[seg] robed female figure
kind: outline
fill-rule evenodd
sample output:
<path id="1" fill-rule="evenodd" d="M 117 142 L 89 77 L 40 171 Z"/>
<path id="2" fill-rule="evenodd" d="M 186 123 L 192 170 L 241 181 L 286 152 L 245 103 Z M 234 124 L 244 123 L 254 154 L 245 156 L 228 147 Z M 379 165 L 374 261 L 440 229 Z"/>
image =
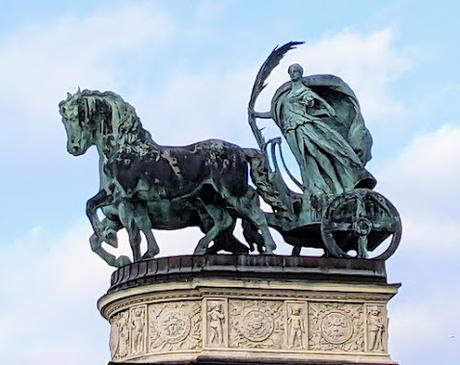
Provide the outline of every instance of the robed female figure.
<path id="1" fill-rule="evenodd" d="M 365 126 L 360 112 L 358 103 L 352 90 L 340 79 L 331 75 L 319 75 L 304 77 L 301 65 L 295 64 L 289 67 L 288 71 L 291 81 L 283 85 L 278 89 L 273 98 L 271 111 L 266 113 L 255 113 L 254 117 L 267 118 L 272 118 L 281 130 L 295 158 L 299 165 L 305 194 L 318 196 L 327 195 L 335 195 L 358 188 L 373 188 L 376 183 L 375 179 L 364 167 L 371 157 L 372 140 L 369 132 Z"/>

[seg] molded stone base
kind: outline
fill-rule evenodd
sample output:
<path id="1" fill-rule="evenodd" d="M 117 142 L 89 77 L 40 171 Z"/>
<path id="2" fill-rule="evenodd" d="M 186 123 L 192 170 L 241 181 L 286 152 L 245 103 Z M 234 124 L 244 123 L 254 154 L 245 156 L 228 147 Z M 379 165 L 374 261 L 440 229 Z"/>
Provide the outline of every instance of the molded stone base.
<path id="1" fill-rule="evenodd" d="M 106 295 L 99 300 L 100 313 L 111 323 L 110 345 L 113 365 L 130 364 L 300 364 L 336 365 L 340 364 L 395 365 L 387 352 L 388 332 L 386 305 L 399 286 L 386 283 L 385 265 L 382 261 L 273 256 L 242 256 L 221 255 L 199 257 L 187 256 L 154 259 L 129 265 L 114 272 L 111 287 Z"/>
<path id="2" fill-rule="evenodd" d="M 376 363 L 362 362 L 358 362 L 354 361 L 352 362 L 320 360 L 303 360 L 285 361 L 255 360 L 255 361 L 243 359 L 239 361 L 234 359 L 224 360 L 218 360 L 210 358 L 201 357 L 191 361 L 177 361 L 163 362 L 147 363 L 147 365 L 196 365 L 373 365 Z M 109 362 L 109 365 L 134 365 L 139 363 L 133 362 Z M 389 362 L 387 363 L 383 363 L 380 365 L 398 365 L 394 362 Z"/>

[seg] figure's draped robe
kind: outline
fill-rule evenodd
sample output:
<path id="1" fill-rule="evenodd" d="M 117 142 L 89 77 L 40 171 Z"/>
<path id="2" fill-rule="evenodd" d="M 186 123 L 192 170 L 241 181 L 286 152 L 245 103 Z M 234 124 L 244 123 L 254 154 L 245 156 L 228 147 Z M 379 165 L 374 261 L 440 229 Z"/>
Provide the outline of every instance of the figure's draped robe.
<path id="1" fill-rule="evenodd" d="M 325 101 L 307 86 L 305 81 L 308 77 L 303 79 L 302 86 L 294 90 L 291 83 L 284 84 L 275 95 L 272 106 L 275 121 L 280 128 L 299 165 L 306 193 L 316 195 L 331 194 L 335 195 L 361 187 L 373 188 L 376 182 L 372 175 L 365 169 L 364 165 L 370 157 L 371 138 L 369 133 L 365 127 L 357 103 L 353 103 L 352 95 L 342 94 L 338 99 L 336 91 L 331 107 L 340 106 L 340 97 L 350 103 L 355 110 L 354 116 L 349 113 L 344 116 L 343 110 L 339 110 L 339 115 L 332 117 L 325 105 Z M 308 99 L 315 99 L 315 107 L 308 107 Z M 335 77 L 333 81 L 340 83 L 347 84 Z M 317 75 L 329 78 L 329 75 Z"/>

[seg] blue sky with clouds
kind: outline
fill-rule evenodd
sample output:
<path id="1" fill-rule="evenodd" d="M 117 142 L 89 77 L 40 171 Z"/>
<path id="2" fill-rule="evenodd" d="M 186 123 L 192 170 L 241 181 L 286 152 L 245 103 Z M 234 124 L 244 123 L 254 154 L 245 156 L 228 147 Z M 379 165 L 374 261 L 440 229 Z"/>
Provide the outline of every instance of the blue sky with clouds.
<path id="1" fill-rule="evenodd" d="M 458 45 L 460 5 L 454 1 L 193 1 L 0 1 L 0 121 L 2 129 L 0 136 L 0 198 L 3 210 L 0 222 L 0 351 L 6 364 L 100 364 L 108 361 L 108 327 L 95 308 L 96 299 L 107 289 L 110 269 L 91 252 L 87 239 L 91 231 L 84 217 L 84 202 L 98 190 L 97 156 L 94 150 L 77 159 L 66 153 L 65 136 L 56 104 L 77 87 L 115 91 L 135 106 L 145 126 L 160 144 L 185 144 L 215 136 L 247 146 L 256 146 L 246 121 L 246 106 L 257 69 L 274 46 L 292 40 L 304 40 L 307 44 L 291 52 L 269 79 L 269 85 L 256 106 L 265 111 L 275 88 L 288 79 L 286 69 L 291 62 L 302 63 L 307 73 L 334 73 L 349 83 L 358 96 L 366 122 L 374 137 L 374 158 L 368 166 L 380 181 L 376 189 L 392 200 L 403 217 L 404 235 L 400 249 L 388 263 L 390 281 L 404 283 L 399 294 L 393 299 L 390 309 L 390 353 L 399 363 L 448 365 L 460 363 L 460 292 L 458 288 L 460 249 L 459 174 L 460 146 L 460 78 L 456 72 L 460 58 Z M 156 233 L 163 255 L 191 252 L 199 234 L 194 230 Z M 275 135 L 277 130 L 267 122 L 267 133 Z M 280 242 L 280 254 L 291 249 Z M 82 262 L 86 270 L 77 270 Z"/>

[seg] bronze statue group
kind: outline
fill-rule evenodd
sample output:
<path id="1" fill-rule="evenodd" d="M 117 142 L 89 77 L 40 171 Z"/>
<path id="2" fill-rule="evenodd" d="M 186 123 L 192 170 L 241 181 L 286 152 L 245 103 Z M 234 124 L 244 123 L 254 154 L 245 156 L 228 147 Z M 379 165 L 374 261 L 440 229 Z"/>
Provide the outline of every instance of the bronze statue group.
<path id="1" fill-rule="evenodd" d="M 123 266 L 131 261 L 127 256 L 115 257 L 103 248 L 103 242 L 118 247 L 117 232 L 123 228 L 127 230 L 135 261 L 153 257 L 160 251 L 151 229 L 175 229 L 197 225 L 204 233 L 193 254 L 217 253 L 222 250 L 237 254 L 245 254 L 257 247 L 259 253 L 272 254 L 276 247 L 268 226 L 278 230 L 286 242 L 294 246 L 293 254 L 300 254 L 301 247 L 321 247 L 328 256 L 356 256 L 364 259 L 387 238 L 392 237 L 390 246 L 376 258 L 388 258 L 398 247 L 401 231 L 400 217 L 393 205 L 381 195 L 373 191 L 377 181 L 364 167 L 371 158 L 372 137 L 365 125 L 356 96 L 345 82 L 333 75 L 318 75 L 304 76 L 301 65 L 293 64 L 288 69 L 290 80 L 278 88 L 273 97 L 270 110 L 263 113 L 254 111 L 255 102 L 272 70 L 286 53 L 301 42 L 291 42 L 273 50 L 258 73 L 249 104 L 249 122 L 260 149 L 244 148 L 222 140 L 208 140 L 181 147 L 162 146 L 156 143 L 142 126 L 134 108 L 114 93 L 84 90 L 68 96 L 59 106 L 68 139 L 67 148 L 72 155 L 82 155 L 94 144 L 100 155 L 100 191 L 87 202 L 87 214 L 94 229 L 90 242 L 94 251 L 111 266 Z M 300 168 L 301 182 L 297 181 L 288 170 L 282 171 L 277 159 L 285 160 L 274 147 L 281 139 L 266 141 L 256 123 L 256 118 L 272 119 L 279 129 Z M 241 218 L 246 245 L 239 241 L 233 234 L 237 218 Z M 286 175 L 293 178 L 302 193 L 292 191 L 284 180 Z M 272 212 L 263 212 L 260 207 L 260 197 L 272 207 Z M 147 250 L 143 255 L 139 249 L 143 234 L 147 242 Z M 101 210 L 106 218 L 101 221 L 96 213 Z M 249 183 L 251 177 L 254 187 Z"/>

